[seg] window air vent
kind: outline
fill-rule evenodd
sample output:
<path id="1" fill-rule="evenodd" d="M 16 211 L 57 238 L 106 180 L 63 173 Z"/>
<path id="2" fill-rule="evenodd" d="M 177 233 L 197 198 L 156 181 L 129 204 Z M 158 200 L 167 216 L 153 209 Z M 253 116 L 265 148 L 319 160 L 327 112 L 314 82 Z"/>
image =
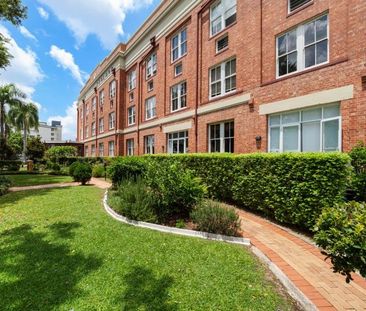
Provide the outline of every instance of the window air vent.
<path id="1" fill-rule="evenodd" d="M 221 38 L 220 39 L 216 41 L 216 51 L 219 52 L 223 50 L 227 47 L 228 47 L 229 39 L 227 35 L 225 37 Z"/>
<path id="2" fill-rule="evenodd" d="M 306 4 L 314 0 L 289 0 L 289 11 L 290 13 L 296 10 Z"/>

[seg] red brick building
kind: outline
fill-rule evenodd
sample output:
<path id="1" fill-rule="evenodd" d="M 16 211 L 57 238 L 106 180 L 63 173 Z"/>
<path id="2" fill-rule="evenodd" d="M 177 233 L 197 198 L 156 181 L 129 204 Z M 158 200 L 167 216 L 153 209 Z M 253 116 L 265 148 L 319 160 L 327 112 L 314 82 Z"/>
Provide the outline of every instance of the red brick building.
<path id="1" fill-rule="evenodd" d="M 121 43 L 94 71 L 80 94 L 78 102 L 78 141 L 84 143 L 85 156 L 141 155 L 147 153 L 208 152 L 232 152 L 236 153 L 298 151 L 348 151 L 360 140 L 366 139 L 366 0 L 218 0 L 214 1 L 192 0 L 164 0 L 126 45 Z"/>

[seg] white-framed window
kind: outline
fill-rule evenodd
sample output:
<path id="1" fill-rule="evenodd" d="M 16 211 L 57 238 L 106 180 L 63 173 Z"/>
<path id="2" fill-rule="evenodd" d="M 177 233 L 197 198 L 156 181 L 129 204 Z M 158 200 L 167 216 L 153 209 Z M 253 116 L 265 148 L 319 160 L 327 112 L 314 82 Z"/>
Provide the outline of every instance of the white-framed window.
<path id="1" fill-rule="evenodd" d="M 114 157 L 115 153 L 115 142 L 113 141 L 109 141 L 108 144 L 108 154 L 110 157 Z"/>
<path id="2" fill-rule="evenodd" d="M 89 153 L 89 149 L 88 146 L 85 146 L 85 151 L 84 152 L 86 157 L 88 157 Z"/>
<path id="3" fill-rule="evenodd" d="M 306 4 L 314 0 L 288 0 L 288 12 L 290 13 L 294 11 L 295 11 L 300 8 Z"/>
<path id="4" fill-rule="evenodd" d="M 183 153 L 188 153 L 188 131 L 181 131 L 183 132 L 179 132 L 171 133 L 167 134 L 168 138 L 168 153 L 172 154 Z"/>
<path id="5" fill-rule="evenodd" d="M 145 103 L 145 119 L 148 120 L 153 118 L 156 117 L 156 97 L 154 96 L 155 97 L 148 98 Z"/>
<path id="6" fill-rule="evenodd" d="M 180 63 L 174 66 L 174 76 L 176 77 L 182 74 L 183 68 L 183 67 L 182 63 Z"/>
<path id="7" fill-rule="evenodd" d="M 91 147 L 91 156 L 94 157 L 95 157 L 96 153 L 96 149 L 95 144 L 92 144 Z"/>
<path id="8" fill-rule="evenodd" d="M 99 148 L 98 153 L 99 157 L 103 157 L 104 155 L 104 143 L 99 143 Z"/>
<path id="9" fill-rule="evenodd" d="M 171 56 L 172 62 L 174 62 L 185 55 L 187 52 L 187 30 L 186 28 L 182 30 L 171 39 Z"/>
<path id="10" fill-rule="evenodd" d="M 87 125 L 85 128 L 85 138 L 88 138 L 89 136 L 89 128 Z"/>
<path id="11" fill-rule="evenodd" d="M 269 146 L 268 148 L 270 152 L 314 152 L 341 151 L 341 127 L 340 104 L 331 104 L 324 106 L 276 114 L 269 116 Z"/>
<path id="12" fill-rule="evenodd" d="M 98 97 L 93 97 L 92 102 L 92 111 L 94 112 L 96 110 L 97 98 Z"/>
<path id="13" fill-rule="evenodd" d="M 129 139 L 126 141 L 127 149 L 127 156 L 133 156 L 134 154 L 134 139 Z"/>
<path id="14" fill-rule="evenodd" d="M 80 138 L 80 140 L 83 140 L 83 132 L 82 127 L 79 132 Z"/>
<path id="15" fill-rule="evenodd" d="M 329 38 L 328 13 L 311 21 L 304 24 L 300 25 L 284 34 L 277 37 L 276 42 L 277 47 L 276 48 L 277 66 L 276 73 L 277 77 L 281 77 L 329 62 Z"/>
<path id="16" fill-rule="evenodd" d="M 156 53 L 152 53 L 148 58 L 146 62 L 146 78 L 148 79 L 153 76 L 157 73 L 157 55 Z"/>
<path id="17" fill-rule="evenodd" d="M 144 137 L 144 153 L 147 154 L 154 154 L 155 152 L 155 136 L 153 135 L 149 135 Z"/>
<path id="18" fill-rule="evenodd" d="M 90 115 L 89 114 L 90 108 L 89 110 L 89 106 L 90 105 L 86 104 L 86 116 Z"/>
<path id="19" fill-rule="evenodd" d="M 215 124 L 209 124 L 209 152 L 212 153 L 218 152 L 223 153 L 225 152 L 230 153 L 234 153 L 234 121 L 226 121 L 228 122 L 223 122 Z"/>
<path id="20" fill-rule="evenodd" d="M 103 133 L 104 131 L 104 118 L 103 117 L 99 119 L 99 133 Z"/>
<path id="21" fill-rule="evenodd" d="M 92 131 L 91 135 L 94 136 L 96 135 L 96 123 L 94 122 L 92 122 L 92 126 L 91 127 Z"/>
<path id="22" fill-rule="evenodd" d="M 154 81 L 152 80 L 148 82 L 147 85 L 147 91 L 149 92 L 153 91 L 154 87 Z"/>
<path id="23" fill-rule="evenodd" d="M 102 90 L 101 92 L 100 90 L 99 97 L 99 101 L 101 107 L 102 105 L 103 107 L 105 98 L 104 91 L 104 90 Z"/>
<path id="24" fill-rule="evenodd" d="M 134 94 L 132 91 L 129 95 L 129 100 L 131 103 L 134 99 Z"/>
<path id="25" fill-rule="evenodd" d="M 130 125 L 134 125 L 136 121 L 136 117 L 135 106 L 133 106 L 128 108 L 128 123 L 129 127 Z"/>
<path id="26" fill-rule="evenodd" d="M 116 80 L 114 80 L 110 83 L 109 88 L 109 94 L 111 99 L 115 97 L 116 95 Z"/>
<path id="27" fill-rule="evenodd" d="M 111 130 L 115 128 L 115 112 L 111 112 L 109 115 L 109 130 Z"/>
<path id="28" fill-rule="evenodd" d="M 172 111 L 176 111 L 185 108 L 187 105 L 187 82 L 183 82 L 176 85 L 171 88 L 171 109 Z"/>
<path id="29" fill-rule="evenodd" d="M 236 21 L 237 5 L 237 0 L 219 0 L 211 5 L 210 14 L 210 22 L 211 36 L 213 36 L 220 32 L 224 29 L 232 24 Z"/>
<path id="30" fill-rule="evenodd" d="M 134 70 L 130 72 L 128 76 L 128 90 L 130 91 L 136 88 L 136 70 Z"/>
<path id="31" fill-rule="evenodd" d="M 236 59 L 233 59 L 226 61 L 215 67 L 210 69 L 210 98 L 221 96 L 236 90 Z"/>

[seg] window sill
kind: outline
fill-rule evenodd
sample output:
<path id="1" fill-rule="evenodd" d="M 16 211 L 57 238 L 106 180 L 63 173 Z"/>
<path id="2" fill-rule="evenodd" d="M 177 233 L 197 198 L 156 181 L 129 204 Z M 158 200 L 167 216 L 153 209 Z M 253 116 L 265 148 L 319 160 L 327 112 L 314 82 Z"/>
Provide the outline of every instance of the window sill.
<path id="1" fill-rule="evenodd" d="M 287 18 L 288 18 L 305 9 L 314 4 L 314 1 L 313 0 L 311 1 L 308 3 L 307 3 L 291 12 L 288 12 L 287 14 Z"/>
<path id="2" fill-rule="evenodd" d="M 230 49 L 229 48 L 228 46 L 219 51 L 216 50 L 215 56 L 216 56 L 220 55 Z"/>
<path id="3" fill-rule="evenodd" d="M 144 122 L 149 122 L 155 119 L 157 119 L 157 116 L 154 116 L 154 117 L 147 119 L 146 118 Z"/>
<path id="4" fill-rule="evenodd" d="M 180 61 L 185 58 L 188 54 L 187 51 L 185 54 L 173 61 L 172 60 L 170 65 L 172 66 L 175 65 Z"/>
<path id="5" fill-rule="evenodd" d="M 237 21 L 234 22 L 234 23 L 224 28 L 219 32 L 214 35 L 211 36 L 211 34 L 208 40 L 210 41 L 216 39 L 220 36 L 223 35 L 224 32 L 230 29 L 236 25 L 237 23 Z"/>
<path id="6" fill-rule="evenodd" d="M 176 110 L 172 110 L 171 109 L 170 114 L 175 114 L 183 111 L 188 109 L 188 107 L 182 107 L 184 108 L 180 108 Z"/>
<path id="7" fill-rule="evenodd" d="M 224 99 L 241 94 L 244 92 L 242 89 L 237 89 L 239 90 L 233 91 L 224 95 L 212 98 L 211 98 L 207 101 L 202 103 L 203 105 L 212 103 L 223 100 Z"/>

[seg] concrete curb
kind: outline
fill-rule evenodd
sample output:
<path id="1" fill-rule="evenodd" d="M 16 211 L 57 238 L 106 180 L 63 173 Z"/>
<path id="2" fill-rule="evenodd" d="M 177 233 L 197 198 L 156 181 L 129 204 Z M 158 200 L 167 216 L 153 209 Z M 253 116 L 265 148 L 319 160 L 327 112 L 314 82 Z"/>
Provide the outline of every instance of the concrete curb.
<path id="1" fill-rule="evenodd" d="M 179 235 L 199 238 L 216 241 L 221 241 L 246 246 L 250 246 L 251 244 L 249 239 L 243 238 L 232 237 L 204 232 L 194 231 L 195 230 L 182 229 L 170 227 L 144 222 L 131 220 L 125 217 L 118 214 L 108 205 L 107 201 L 108 195 L 108 191 L 106 191 L 104 196 L 103 201 L 104 208 L 109 215 L 115 219 L 121 222 L 138 227 L 150 229 L 157 231 Z"/>

